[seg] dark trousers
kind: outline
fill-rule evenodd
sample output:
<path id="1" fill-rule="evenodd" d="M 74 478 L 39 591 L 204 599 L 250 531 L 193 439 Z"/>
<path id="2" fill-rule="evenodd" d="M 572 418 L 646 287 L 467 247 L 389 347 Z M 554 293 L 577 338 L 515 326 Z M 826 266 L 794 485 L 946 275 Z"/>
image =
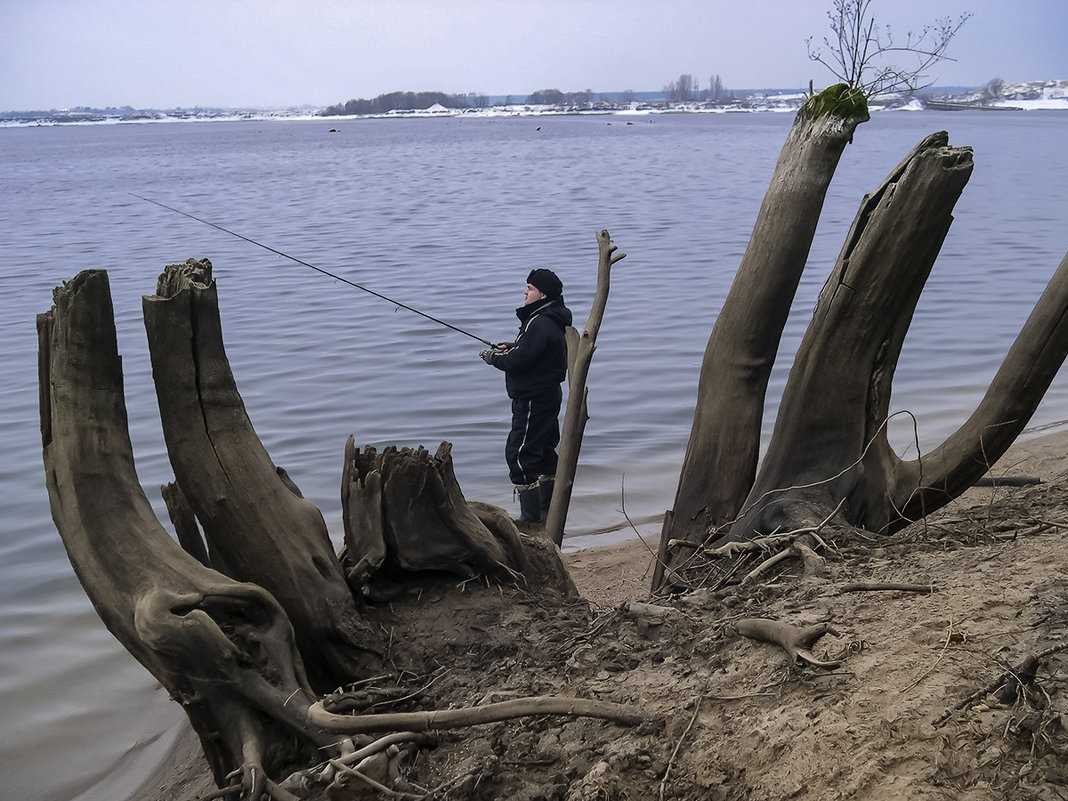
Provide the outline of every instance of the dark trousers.
<path id="1" fill-rule="evenodd" d="M 556 448 L 560 441 L 559 417 L 562 395 L 560 387 L 556 387 L 555 392 L 542 394 L 533 398 L 512 400 L 512 422 L 506 445 L 505 453 L 511 482 L 517 485 L 528 485 L 537 481 L 539 475 L 555 475 L 557 466 Z"/>

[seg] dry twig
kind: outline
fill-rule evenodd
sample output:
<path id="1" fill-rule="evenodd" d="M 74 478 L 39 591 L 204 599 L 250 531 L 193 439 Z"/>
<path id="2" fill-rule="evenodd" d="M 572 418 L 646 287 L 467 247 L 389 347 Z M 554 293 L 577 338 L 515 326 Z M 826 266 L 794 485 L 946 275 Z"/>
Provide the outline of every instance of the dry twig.
<path id="1" fill-rule="evenodd" d="M 839 588 L 839 594 L 861 591 L 894 591 L 924 593 L 932 594 L 935 590 L 934 584 L 912 584 L 881 582 L 855 582 L 846 584 Z"/>
<path id="2" fill-rule="evenodd" d="M 695 723 L 705 696 L 703 693 L 696 701 L 694 705 L 694 711 L 688 724 L 679 738 L 672 753 L 660 784 L 659 793 L 659 800 L 663 801 L 667 782 L 676 758 L 683 742 Z"/>

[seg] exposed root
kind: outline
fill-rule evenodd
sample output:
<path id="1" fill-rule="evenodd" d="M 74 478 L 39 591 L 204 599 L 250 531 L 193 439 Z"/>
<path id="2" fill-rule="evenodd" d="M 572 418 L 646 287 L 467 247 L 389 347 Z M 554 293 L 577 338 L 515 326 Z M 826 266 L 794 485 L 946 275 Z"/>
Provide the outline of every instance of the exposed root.
<path id="1" fill-rule="evenodd" d="M 381 737 L 368 745 L 348 755 L 330 760 L 331 765 L 335 763 L 348 766 L 355 764 L 366 758 L 397 744 L 411 742 L 423 747 L 434 747 L 437 743 L 436 739 L 424 734 L 408 731 L 397 732 Z"/>
<path id="2" fill-rule="evenodd" d="M 752 582 L 769 570 L 771 568 L 796 555 L 792 547 L 783 550 L 763 561 L 755 568 L 742 578 L 741 583 L 743 586 Z"/>
<path id="3" fill-rule="evenodd" d="M 399 752 L 392 754 L 380 752 L 366 758 L 355 767 L 351 767 L 336 760 L 331 760 L 331 765 L 338 770 L 338 777 L 331 787 L 330 796 L 332 800 L 348 797 L 341 794 L 339 787 L 345 787 L 346 778 L 350 777 L 362 785 L 391 798 L 413 800 L 425 798 L 425 794 L 417 794 L 396 790 L 386 785 L 383 781 L 393 781 L 396 761 L 400 756 Z M 361 797 L 356 793 L 351 793 L 351 797 Z M 391 746 L 391 750 L 397 747 Z"/>
<path id="4" fill-rule="evenodd" d="M 260 765 L 255 763 L 247 763 L 227 776 L 230 784 L 201 797 L 201 801 L 209 801 L 230 796 L 243 799 L 257 800 L 265 798 L 271 801 L 301 801 L 298 797 L 270 779 Z"/>
<path id="5" fill-rule="evenodd" d="M 838 594 L 863 591 L 893 591 L 923 593 L 930 594 L 936 591 L 933 584 L 915 584 L 884 582 L 855 582 L 843 585 L 838 590 Z"/>
<path id="6" fill-rule="evenodd" d="M 680 736 L 670 757 L 659 787 L 659 800 L 663 801 L 665 796 L 666 787 L 674 764 L 683 743 L 685 739 L 693 727 L 699 714 L 702 703 L 705 699 L 705 695 L 701 695 L 694 703 L 694 711 L 686 727 Z"/>
<path id="7" fill-rule="evenodd" d="M 548 715 L 583 716 L 610 720 L 627 725 L 637 725 L 647 720 L 647 716 L 636 708 L 588 699 L 547 696 L 538 696 L 473 707 L 417 712 L 351 716 L 331 714 L 324 709 L 322 702 L 317 702 L 308 709 L 308 720 L 328 731 L 351 734 L 376 731 L 400 730 L 421 731 L 454 728 L 501 721 L 525 716 Z"/>
<path id="8" fill-rule="evenodd" d="M 998 703 L 1011 704 L 1018 698 L 1022 688 L 1031 684 L 1034 680 L 1040 660 L 1048 656 L 1068 649 L 1068 643 L 1062 643 L 1025 658 L 1015 667 L 1007 671 L 982 688 L 974 692 L 945 712 L 932 723 L 936 727 L 945 723 L 956 712 L 1000 690 L 998 697 Z"/>
<path id="9" fill-rule="evenodd" d="M 783 648 L 790 657 L 792 664 L 800 660 L 814 667 L 833 669 L 840 665 L 841 661 L 824 661 L 817 658 L 811 653 L 811 648 L 819 638 L 826 634 L 839 636 L 838 632 L 826 622 L 801 629 L 784 622 L 758 618 L 745 618 L 734 622 L 733 627 L 738 634 L 751 639 L 778 645 Z"/>

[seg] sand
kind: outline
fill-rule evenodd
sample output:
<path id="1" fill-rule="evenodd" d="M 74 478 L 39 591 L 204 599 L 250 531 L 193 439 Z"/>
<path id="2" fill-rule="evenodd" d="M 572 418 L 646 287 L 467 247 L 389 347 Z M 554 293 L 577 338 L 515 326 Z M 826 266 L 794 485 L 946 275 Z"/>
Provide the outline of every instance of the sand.
<path id="1" fill-rule="evenodd" d="M 565 555 L 565 563 L 586 601 L 554 604 L 535 594 L 490 589 L 434 597 L 426 620 L 399 624 L 398 635 L 434 648 L 435 656 L 426 666 L 435 688 L 422 703 L 439 706 L 473 704 L 489 695 L 564 694 L 628 703 L 648 713 L 650 722 L 634 727 L 587 719 L 529 718 L 440 733 L 438 748 L 419 754 L 406 777 L 415 787 L 444 787 L 432 798 L 597 801 L 620 799 L 1047 799 L 1068 797 L 1068 650 L 1043 657 L 1034 684 L 1005 704 L 984 693 L 967 700 L 1025 657 L 1064 644 L 1068 610 L 1068 431 L 1015 444 L 992 473 L 1042 478 L 1038 487 L 972 489 L 955 503 L 892 538 L 831 542 L 819 574 L 806 575 L 794 560 L 748 589 L 701 590 L 674 598 L 651 598 L 648 591 L 655 542 L 632 541 Z M 837 633 L 817 640 L 815 656 L 841 662 L 834 670 L 793 665 L 782 649 L 737 635 L 733 623 L 756 616 L 804 626 L 827 622 Z M 135 798 L 184 801 L 202 797 L 214 788 L 190 731 L 170 762 Z M 930 584 L 932 592 L 848 591 L 858 581 Z M 633 600 L 653 604 L 664 611 L 632 607 Z"/>

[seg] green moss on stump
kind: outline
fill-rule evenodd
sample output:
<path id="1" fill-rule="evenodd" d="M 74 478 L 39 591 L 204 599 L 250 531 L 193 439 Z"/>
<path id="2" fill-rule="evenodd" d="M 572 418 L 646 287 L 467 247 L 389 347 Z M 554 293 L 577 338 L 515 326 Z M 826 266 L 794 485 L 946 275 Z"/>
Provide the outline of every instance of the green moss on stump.
<path id="1" fill-rule="evenodd" d="M 861 122 L 866 121 L 870 118 L 864 93 L 859 88 L 852 88 L 843 82 L 831 86 L 809 98 L 801 108 L 799 114 L 811 119 L 832 115 L 847 120 L 857 119 Z"/>

